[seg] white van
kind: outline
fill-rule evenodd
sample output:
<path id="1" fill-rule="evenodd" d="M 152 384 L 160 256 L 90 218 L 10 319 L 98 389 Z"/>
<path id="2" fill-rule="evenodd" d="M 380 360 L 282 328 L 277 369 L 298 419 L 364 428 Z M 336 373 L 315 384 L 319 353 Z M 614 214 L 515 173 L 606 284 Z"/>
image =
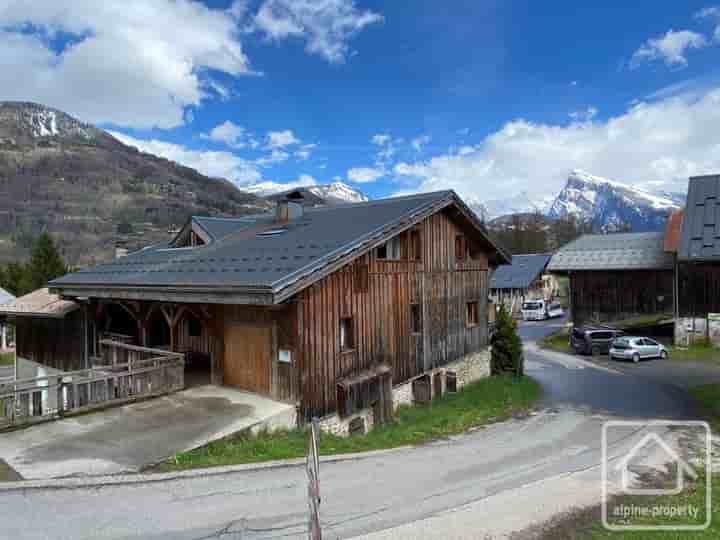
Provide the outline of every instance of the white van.
<path id="1" fill-rule="evenodd" d="M 549 302 L 542 299 L 537 299 L 523 302 L 521 311 L 523 320 L 543 320 L 556 317 L 561 317 L 564 315 L 564 311 L 560 303 L 555 301 Z"/>

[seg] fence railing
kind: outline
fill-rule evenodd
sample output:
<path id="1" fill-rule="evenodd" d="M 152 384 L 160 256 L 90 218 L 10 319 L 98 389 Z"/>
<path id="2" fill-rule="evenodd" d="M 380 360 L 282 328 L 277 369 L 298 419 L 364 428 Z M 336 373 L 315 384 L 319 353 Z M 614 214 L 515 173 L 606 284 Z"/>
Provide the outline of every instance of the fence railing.
<path id="1" fill-rule="evenodd" d="M 102 356 L 93 360 L 93 368 L 19 380 L 0 384 L 0 430 L 58 418 L 91 410 L 125 403 L 139 399 L 170 393 L 184 388 L 184 355 L 157 349 L 144 348 L 104 339 L 101 343 Z"/>

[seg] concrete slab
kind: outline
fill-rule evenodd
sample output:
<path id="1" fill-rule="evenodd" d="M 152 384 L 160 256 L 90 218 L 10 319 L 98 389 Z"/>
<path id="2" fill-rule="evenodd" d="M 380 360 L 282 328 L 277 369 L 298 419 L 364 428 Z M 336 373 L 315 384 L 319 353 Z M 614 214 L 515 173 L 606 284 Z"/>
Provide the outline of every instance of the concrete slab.
<path id="1" fill-rule="evenodd" d="M 161 461 L 179 452 L 191 449 L 247 429 L 289 427 L 294 426 L 295 410 L 293 406 L 229 388 L 207 385 L 185 390 L 172 395 L 80 416 L 39 425 L 25 429 L 0 435 L 0 459 L 4 461 L 25 479 L 41 479 L 70 476 L 112 474 L 137 471 L 148 465 Z"/>

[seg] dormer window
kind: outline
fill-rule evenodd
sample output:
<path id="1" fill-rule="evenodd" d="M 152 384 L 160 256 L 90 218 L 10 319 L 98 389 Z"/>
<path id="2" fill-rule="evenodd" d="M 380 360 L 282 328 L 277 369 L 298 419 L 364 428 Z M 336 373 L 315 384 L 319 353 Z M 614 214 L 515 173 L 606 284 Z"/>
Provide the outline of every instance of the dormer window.
<path id="1" fill-rule="evenodd" d="M 378 260 L 396 261 L 401 259 L 401 253 L 400 238 L 396 236 L 377 248 L 376 252 L 376 256 Z"/>
<path id="2" fill-rule="evenodd" d="M 211 241 L 211 236 L 203 229 L 198 224 L 194 219 L 191 219 L 183 228 L 177 236 L 170 247 L 174 249 L 184 248 L 185 249 L 203 246 L 209 244 Z"/>

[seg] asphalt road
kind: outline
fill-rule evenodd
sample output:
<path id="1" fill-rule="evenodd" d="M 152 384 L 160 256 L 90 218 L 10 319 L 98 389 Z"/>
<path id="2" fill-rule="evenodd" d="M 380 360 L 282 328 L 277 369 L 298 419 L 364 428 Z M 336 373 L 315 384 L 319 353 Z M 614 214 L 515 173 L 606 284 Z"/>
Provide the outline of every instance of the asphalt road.
<path id="1" fill-rule="evenodd" d="M 454 531 L 438 530 L 430 534 L 425 520 L 429 517 L 505 495 L 528 486 L 588 470 L 599 465 L 601 425 L 607 418 L 692 418 L 694 405 L 675 389 L 579 358 L 537 351 L 531 341 L 555 330 L 560 321 L 520 324 L 520 333 L 526 341 L 526 372 L 542 383 L 545 394 L 538 412 L 528 418 L 509 421 L 434 444 L 321 466 L 322 518 L 325 538 L 351 538 L 389 529 L 410 531 L 387 538 L 418 538 L 420 530 L 431 537 L 451 538 Z M 36 538 L 69 539 L 255 539 L 304 537 L 306 514 L 306 476 L 301 466 L 130 486 L 0 493 L 0 536 L 17 539 Z M 610 454 L 619 458 L 627 451 L 637 433 L 630 431 L 610 439 Z M 484 538 L 482 526 L 469 532 L 467 538 Z M 502 504 L 507 511 L 524 512 L 511 503 Z M 573 498 L 577 494 L 560 491 L 562 496 Z"/>

